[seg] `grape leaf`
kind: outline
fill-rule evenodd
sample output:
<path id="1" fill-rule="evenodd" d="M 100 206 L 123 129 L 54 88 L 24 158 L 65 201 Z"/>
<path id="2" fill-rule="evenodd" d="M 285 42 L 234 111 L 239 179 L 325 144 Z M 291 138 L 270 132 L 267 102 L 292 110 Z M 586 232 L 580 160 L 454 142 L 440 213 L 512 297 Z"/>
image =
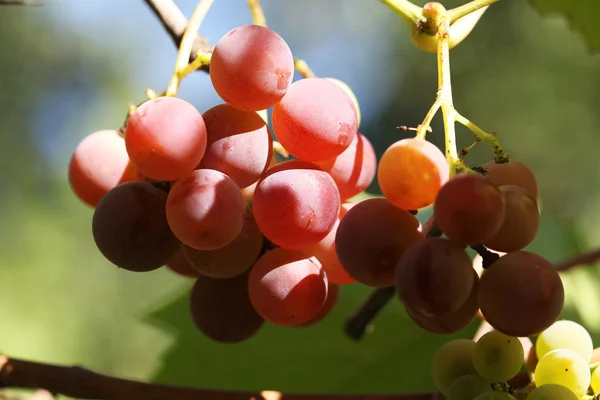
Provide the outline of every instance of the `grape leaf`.
<path id="1" fill-rule="evenodd" d="M 544 15 L 551 15 L 556 14 L 563 15 L 568 21 L 571 28 L 581 33 L 590 50 L 595 53 L 600 50 L 600 27 L 597 16 L 600 11 L 600 3 L 596 0 L 529 0 L 531 5 Z"/>

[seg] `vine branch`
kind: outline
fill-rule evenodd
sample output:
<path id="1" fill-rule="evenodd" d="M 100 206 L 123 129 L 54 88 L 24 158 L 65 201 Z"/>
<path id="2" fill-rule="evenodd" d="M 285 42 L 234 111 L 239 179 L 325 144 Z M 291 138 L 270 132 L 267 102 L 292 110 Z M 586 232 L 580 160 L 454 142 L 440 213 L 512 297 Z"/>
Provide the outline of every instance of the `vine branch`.
<path id="1" fill-rule="evenodd" d="M 147 383 L 123 379 L 100 374 L 80 367 L 70 366 L 62 366 L 39 363 L 0 356 L 0 387 L 11 388 L 45 389 L 55 394 L 60 394 L 80 399 L 133 400 L 300 400 L 304 399 L 315 400 L 443 400 L 442 396 L 435 393 L 409 394 L 365 394 L 361 395 L 325 394 L 286 394 L 275 391 L 242 392 L 189 388 Z"/>

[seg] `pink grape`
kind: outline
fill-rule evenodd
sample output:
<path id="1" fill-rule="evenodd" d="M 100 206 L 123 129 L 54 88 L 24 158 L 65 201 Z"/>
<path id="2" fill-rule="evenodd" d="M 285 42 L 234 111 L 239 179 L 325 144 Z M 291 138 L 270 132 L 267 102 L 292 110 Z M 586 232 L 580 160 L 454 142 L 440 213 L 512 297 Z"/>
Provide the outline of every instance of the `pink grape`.
<path id="1" fill-rule="evenodd" d="M 184 244 L 172 258 L 166 263 L 166 267 L 175 273 L 181 276 L 195 278 L 199 276 L 200 272 L 193 267 L 186 257 L 184 250 Z"/>
<path id="2" fill-rule="evenodd" d="M 207 133 L 205 124 L 202 116 L 194 106 L 182 99 L 173 97 L 158 97 L 142 104 L 131 116 L 127 122 L 125 139 L 128 155 L 140 173 L 155 180 L 176 180 L 194 170 L 204 155 L 207 143 Z"/>
<path id="3" fill-rule="evenodd" d="M 256 222 L 267 239 L 279 246 L 290 249 L 299 249 L 316 244 L 326 236 L 332 229 L 338 217 L 340 202 L 339 193 L 332 177 L 324 171 L 319 170 L 317 166 L 307 165 L 303 161 L 294 160 L 288 162 L 280 163 L 267 172 L 257 185 L 253 199 L 253 209 Z"/>
<path id="4" fill-rule="evenodd" d="M 489 174 L 492 181 L 496 186 L 511 185 L 519 186 L 527 190 L 537 201 L 538 193 L 538 186 L 536 177 L 530 169 L 523 163 L 517 160 L 512 159 L 505 163 L 497 163 L 493 161 L 487 163 L 483 165 Z"/>
<path id="5" fill-rule="evenodd" d="M 326 275 L 321 266 L 315 258 L 306 258 L 301 252 L 280 248 L 276 248 L 262 255 L 251 269 L 248 284 L 250 299 L 255 310 L 266 320 L 281 326 L 301 326 L 316 318 L 326 302 L 328 282 Z"/>
<path id="6" fill-rule="evenodd" d="M 301 326 L 309 326 L 317 324 L 330 314 L 337 303 L 339 296 L 339 286 L 330 282 L 328 282 L 327 296 L 326 300 L 319 313 L 312 319 L 308 322 Z"/>
<path id="7" fill-rule="evenodd" d="M 69 182 L 72 190 L 79 199 L 90 206 L 95 207 L 103 196 L 109 191 L 121 183 L 137 180 L 136 169 L 129 159 L 126 149 L 124 140 L 115 130 L 102 130 L 93 133 L 84 138 L 76 147 L 69 164 Z"/>
<path id="8" fill-rule="evenodd" d="M 341 88 L 331 81 L 320 78 L 307 78 L 295 82 L 291 85 L 283 98 L 274 106 L 272 116 L 272 124 L 274 132 L 278 140 L 289 153 L 298 158 L 307 161 L 323 161 L 339 156 L 349 147 L 357 133 L 357 114 L 351 99 Z"/>
<path id="9" fill-rule="evenodd" d="M 172 187 L 167 200 L 166 214 L 169 225 L 174 233 L 184 244 L 199 250 L 214 250 L 225 246 L 232 242 L 241 232 L 245 221 L 246 213 L 246 206 L 239 188 L 231 178 L 219 171 L 207 169 L 198 169 L 177 181 Z"/>
<path id="10" fill-rule="evenodd" d="M 257 181 L 266 170 L 272 156 L 272 139 L 266 123 L 256 112 L 239 110 L 227 104 L 221 104 L 208 110 L 202 115 L 206 125 L 208 137 L 207 148 L 198 168 L 213 169 L 223 172 L 236 182 L 240 188 L 244 188 Z"/>
<path id="11" fill-rule="evenodd" d="M 377 160 L 375 152 L 371 143 L 364 135 L 358 132 L 350 145 L 345 151 L 335 158 L 325 161 L 314 162 L 318 165 L 332 176 L 338 188 L 342 200 L 348 199 L 364 191 L 372 182 L 375 176 L 377 165 Z"/>
<path id="12" fill-rule="evenodd" d="M 212 54 L 210 66 L 210 77 L 214 88 L 221 98 L 230 105 L 241 110 L 252 111 L 258 111 L 271 107 L 284 96 L 293 79 L 294 69 L 294 60 L 290 49 L 286 42 L 273 30 L 257 25 L 246 25 L 235 28 L 223 36 L 217 43 Z"/>

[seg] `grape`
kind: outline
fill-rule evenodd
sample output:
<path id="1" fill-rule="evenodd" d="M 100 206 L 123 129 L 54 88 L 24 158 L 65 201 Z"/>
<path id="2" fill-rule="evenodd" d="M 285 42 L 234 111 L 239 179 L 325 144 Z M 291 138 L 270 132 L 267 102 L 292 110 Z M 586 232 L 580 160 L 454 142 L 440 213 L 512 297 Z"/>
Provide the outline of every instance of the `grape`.
<path id="1" fill-rule="evenodd" d="M 195 278 L 199 276 L 200 272 L 193 267 L 186 257 L 184 250 L 184 244 L 182 246 L 168 262 L 167 261 L 166 267 L 174 272 L 179 275 L 186 277 L 190 277 Z"/>
<path id="2" fill-rule="evenodd" d="M 241 232 L 231 243 L 219 249 L 206 251 L 202 250 L 198 250 L 184 245 L 184 249 L 185 255 L 193 267 L 204 275 L 213 278 L 230 278 L 238 275 L 249 269 L 258 258 L 262 250 L 263 244 L 263 236 L 258 227 L 253 217 L 251 209 L 246 208 L 246 218 Z"/>
<path id="3" fill-rule="evenodd" d="M 260 229 L 267 238 L 278 246 L 291 249 L 299 249 L 316 244 L 325 237 L 332 229 L 335 223 L 339 212 L 340 202 L 339 193 L 331 176 L 312 164 L 307 168 L 302 161 L 291 161 L 278 164 L 267 172 L 257 185 L 253 199 L 253 208 L 256 221 Z"/>
<path id="4" fill-rule="evenodd" d="M 483 166 L 489 174 L 492 181 L 496 186 L 511 185 L 519 186 L 525 189 L 537 200 L 538 194 L 538 188 L 537 181 L 534 174 L 526 165 L 519 161 L 513 159 L 505 163 L 496 163 L 492 161 L 485 164 Z"/>
<path id="5" fill-rule="evenodd" d="M 594 349 L 591 336 L 585 328 L 576 322 L 567 320 L 558 320 L 539 335 L 536 341 L 536 354 L 539 360 L 550 351 L 558 349 L 569 349 L 578 353 L 589 363 L 592 358 L 593 349 Z"/>
<path id="6" fill-rule="evenodd" d="M 444 238 L 431 237 L 413 245 L 404 252 L 395 269 L 395 287 L 400 298 L 407 307 L 416 312 L 423 315 L 443 315 L 457 310 L 468 298 L 472 290 L 476 277 L 473 273 L 472 262 L 463 247 Z"/>
<path id="7" fill-rule="evenodd" d="M 523 249 L 533 241 L 538 232 L 540 224 L 540 216 L 536 199 L 526 190 L 518 186 L 512 185 L 499 186 L 505 205 L 505 215 L 501 226 L 494 236 L 485 242 L 486 247 L 496 251 L 509 252 Z"/>
<path id="8" fill-rule="evenodd" d="M 255 112 L 238 110 L 227 104 L 221 104 L 208 110 L 202 115 L 206 125 L 208 139 L 207 148 L 198 168 L 214 169 L 223 172 L 235 181 L 241 189 L 257 181 L 266 170 L 272 156 L 272 139 L 266 124 L 260 116 Z"/>
<path id="9" fill-rule="evenodd" d="M 339 296 L 339 286 L 328 282 L 327 296 L 326 300 L 319 313 L 312 319 L 308 322 L 301 326 L 310 326 L 316 324 L 321 321 L 331 313 L 338 300 Z"/>
<path id="10" fill-rule="evenodd" d="M 596 367 L 593 371 L 591 375 L 591 386 L 593 390 L 594 393 L 596 394 L 600 393 L 600 368 Z"/>
<path id="11" fill-rule="evenodd" d="M 440 190 L 435 200 L 434 213 L 434 218 L 439 229 L 452 240 L 464 245 L 482 244 L 497 233 L 503 222 L 505 213 L 505 208 L 501 192 L 487 177 L 478 174 L 466 173 L 457 176 L 447 182 Z"/>
<path id="12" fill-rule="evenodd" d="M 175 180 L 191 172 L 197 166 L 204 154 L 207 143 L 207 133 L 205 124 L 202 116 L 194 106 L 184 100 L 174 97 L 158 97 L 144 103 L 131 115 L 126 124 L 125 144 L 130 158 L 141 174 L 156 180 Z"/>
<path id="13" fill-rule="evenodd" d="M 579 397 L 586 393 L 590 385 L 591 376 L 588 364 L 580 354 L 568 349 L 557 349 L 546 353 L 539 361 L 536 367 L 534 376 L 535 384 L 538 386 L 549 384 L 557 384 L 562 385 L 573 391 L 575 395 Z"/>
<path id="14" fill-rule="evenodd" d="M 439 316 L 434 315 L 430 316 L 424 315 L 413 311 L 406 306 L 406 310 L 410 318 L 421 328 L 429 332 L 437 334 L 447 334 L 456 332 L 468 326 L 474 319 L 479 309 L 477 302 L 477 287 L 479 279 L 475 271 L 473 271 L 474 278 L 473 282 L 473 286 L 470 294 L 466 301 L 455 310 L 447 314 Z"/>
<path id="15" fill-rule="evenodd" d="M 254 195 L 255 190 L 258 183 L 258 181 L 257 181 L 246 187 L 241 189 L 241 192 L 244 199 L 247 202 L 252 200 Z M 278 160 L 274 153 L 272 154 L 270 162 L 267 170 L 273 167 L 278 164 Z"/>
<path id="16" fill-rule="evenodd" d="M 357 126 L 360 126 L 361 120 L 361 115 L 360 108 L 358 100 L 356 96 L 349 86 L 344 82 L 338 79 L 334 78 L 327 77 L 326 79 L 334 83 L 338 86 L 343 89 L 345 93 L 349 96 L 355 108 L 357 115 Z"/>
<path id="17" fill-rule="evenodd" d="M 451 383 L 448 389 L 447 400 L 471 400 L 481 393 L 492 392 L 491 385 L 481 377 L 475 374 L 467 374 L 459 377 Z"/>
<path id="18" fill-rule="evenodd" d="M 350 145 L 345 151 L 335 158 L 325 161 L 314 162 L 332 176 L 338 188 L 342 200 L 348 199 L 364 191 L 372 182 L 375 176 L 377 165 L 376 155 L 372 145 L 364 135 L 358 132 Z"/>
<path id="19" fill-rule="evenodd" d="M 476 373 L 473 363 L 472 357 L 475 344 L 472 340 L 464 339 L 455 339 L 445 343 L 438 349 L 433 358 L 431 367 L 432 377 L 437 388 L 442 394 L 447 395 L 451 384 L 457 379 L 462 376 Z"/>
<path id="20" fill-rule="evenodd" d="M 506 392 L 494 391 L 490 391 L 492 392 L 487 392 L 478 394 L 477 396 L 472 399 L 474 400 L 516 400 L 516 398 L 510 394 Z M 562 399 L 558 399 L 556 400 L 560 400 Z"/>
<path id="21" fill-rule="evenodd" d="M 226 175 L 218 171 L 207 169 L 199 169 L 177 181 L 171 189 L 167 202 L 166 214 L 170 226 L 173 232 L 184 244 L 199 250 L 213 250 L 221 248 L 232 242 L 241 233 L 245 220 L 246 206 L 238 186 Z"/>
<path id="22" fill-rule="evenodd" d="M 252 306 L 248 293 L 248 276 L 247 272 L 232 278 L 226 279 L 215 279 L 201 275 L 197 279 L 192 289 L 190 297 L 190 310 L 193 322 L 198 329 L 208 337 L 218 342 L 231 343 L 244 341 L 257 333 L 264 323 L 264 319 L 258 315 Z"/>
<path id="23" fill-rule="evenodd" d="M 130 271 L 141 272 L 154 270 L 166 264 L 180 248 L 180 243 L 170 230 L 165 215 L 165 210 L 168 194 L 148 183 L 138 182 L 128 182 L 115 187 L 102 198 L 95 209 L 92 221 L 92 230 L 95 243 L 104 257 L 117 266 Z"/>
<path id="24" fill-rule="evenodd" d="M 358 203 L 343 216 L 337 231 L 335 241 L 336 253 L 341 264 L 351 277 L 364 284 L 375 287 L 386 287 L 394 284 L 394 273 L 395 267 L 403 253 L 411 246 L 423 239 L 423 234 L 418 231 L 419 223 L 408 211 L 397 208 L 384 198 L 373 198 Z"/>
<path id="25" fill-rule="evenodd" d="M 432 205 L 440 189 L 449 180 L 449 167 L 444 155 L 438 147 L 428 141 L 414 138 L 399 140 L 391 145 L 384 153 L 380 160 L 378 170 L 378 181 L 383 195 L 391 202 L 398 207 L 409 210 L 415 210 Z"/>
<path id="26" fill-rule="evenodd" d="M 210 64 L 210 76 L 213 87 L 221 98 L 230 105 L 241 110 L 258 111 L 271 107 L 284 96 L 293 79 L 294 71 L 294 60 L 290 49 L 286 42 L 273 30 L 257 25 L 243 25 L 228 32 L 218 41 L 213 51 Z"/>
<path id="27" fill-rule="evenodd" d="M 353 103 L 346 93 L 334 83 L 322 78 L 306 78 L 293 83 L 284 97 L 274 106 L 272 116 L 272 124 L 274 132 L 278 140 L 289 153 L 298 158 L 307 161 L 322 161 L 337 157 L 349 147 L 357 133 L 357 116 Z"/>
<path id="28" fill-rule="evenodd" d="M 480 280 L 478 292 L 478 301 L 482 313 L 487 321 L 497 330 L 511 336 L 530 336 L 540 333 L 554 323 L 562 310 L 564 302 L 564 290 L 561 278 L 550 262 L 538 255 L 527 251 L 517 251 L 505 255 L 495 262 L 483 274 Z"/>
<path id="29" fill-rule="evenodd" d="M 527 400 L 578 400 L 578 398 L 573 391 L 566 387 L 558 384 L 546 384 L 536 388 L 527 395 Z M 479 398 L 474 400 L 480 400 Z"/>
<path id="30" fill-rule="evenodd" d="M 327 275 L 329 282 L 339 285 L 353 283 L 357 281 L 349 275 L 340 263 L 336 253 L 335 242 L 335 238 L 340 221 L 347 212 L 349 210 L 356 204 L 354 203 L 345 203 L 341 206 L 339 216 L 332 230 L 328 233 L 326 237 L 316 244 L 302 249 L 302 250 L 308 257 L 313 256 L 317 258 L 321 264 Z"/>
<path id="31" fill-rule="evenodd" d="M 76 146 L 69 165 L 69 183 L 75 195 L 82 201 L 90 206 L 95 207 L 103 196 L 110 190 L 122 183 L 137 180 L 136 171 L 128 156 L 123 138 L 114 130 L 101 130 L 87 136 Z"/>
<path id="32" fill-rule="evenodd" d="M 315 258 L 307 258 L 300 252 L 276 247 L 259 258 L 250 271 L 248 286 L 250 299 L 254 308 L 264 319 L 278 325 L 285 326 L 301 326 L 316 318 L 326 302 L 327 294 L 327 276 Z"/>
<path id="33" fill-rule="evenodd" d="M 481 337 L 476 343 L 473 354 L 473 363 L 478 374 L 489 382 L 496 383 L 500 383 L 505 382 L 517 375 L 523 365 L 524 357 L 524 350 L 518 338 L 508 336 L 498 331 L 490 331 Z"/>

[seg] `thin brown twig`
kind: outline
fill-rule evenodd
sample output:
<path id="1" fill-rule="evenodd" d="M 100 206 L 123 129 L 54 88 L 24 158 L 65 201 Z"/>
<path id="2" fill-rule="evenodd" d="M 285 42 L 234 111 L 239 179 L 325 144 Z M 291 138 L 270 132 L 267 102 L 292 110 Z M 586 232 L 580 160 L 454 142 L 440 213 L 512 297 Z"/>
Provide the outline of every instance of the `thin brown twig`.
<path id="1" fill-rule="evenodd" d="M 285 394 L 276 391 L 240 392 L 180 387 L 146 383 L 118 378 L 100 374 L 83 368 L 52 365 L 27 361 L 0 356 L 0 387 L 23 388 L 42 388 L 54 393 L 81 399 L 132 400 L 291 400 L 309 399 L 314 400 L 443 400 L 442 396 L 434 393 L 406 394 Z"/>
<path id="2" fill-rule="evenodd" d="M 559 271 L 566 271 L 578 266 L 583 265 L 588 265 L 600 260 L 600 249 L 595 249 L 585 253 L 568 259 L 561 262 L 555 264 L 555 268 Z"/>

